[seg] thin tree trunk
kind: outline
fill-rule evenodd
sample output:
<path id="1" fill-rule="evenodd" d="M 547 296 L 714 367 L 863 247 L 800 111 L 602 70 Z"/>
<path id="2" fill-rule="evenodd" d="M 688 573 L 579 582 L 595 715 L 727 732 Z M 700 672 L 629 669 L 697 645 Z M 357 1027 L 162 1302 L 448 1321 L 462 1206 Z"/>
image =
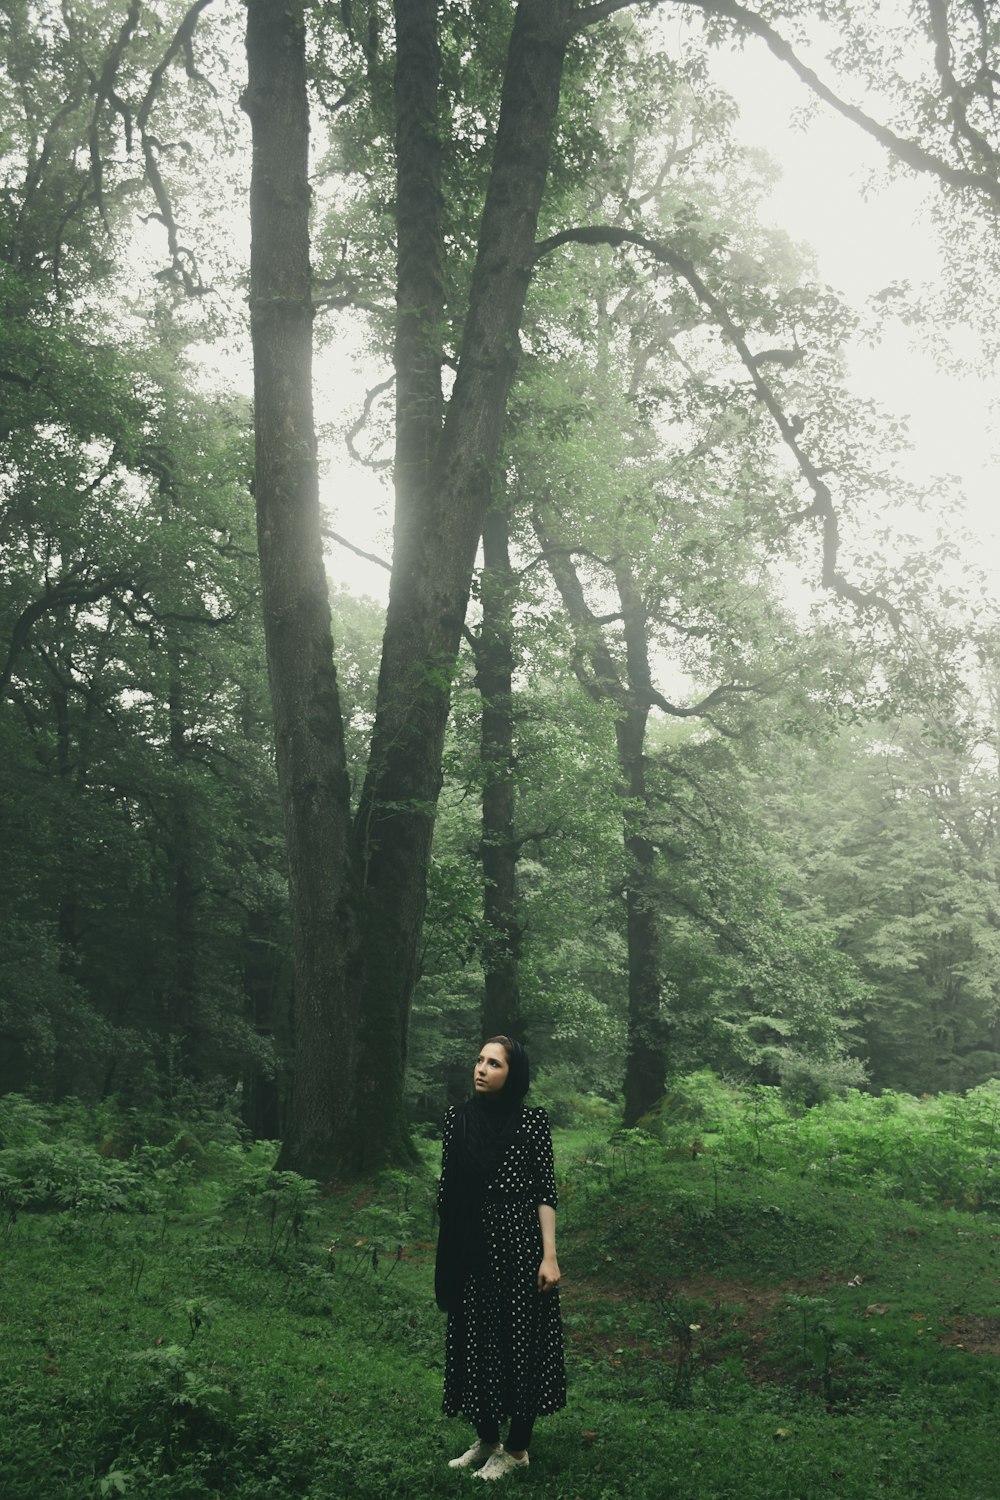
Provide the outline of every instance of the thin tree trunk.
<path id="1" fill-rule="evenodd" d="M 484 943 L 483 948 L 484 990 L 482 1012 L 482 1035 L 507 1034 L 526 1040 L 519 985 L 519 964 L 522 930 L 518 917 L 517 867 L 518 847 L 515 836 L 514 725 L 512 680 L 514 667 L 512 620 L 514 581 L 509 556 L 508 515 L 506 509 L 496 505 L 488 511 L 483 529 L 482 625 L 476 650 L 476 681 L 482 700 L 480 756 L 483 776 L 481 857 L 483 880 Z"/>
<path id="2" fill-rule="evenodd" d="M 652 686 L 648 652 L 648 621 L 644 602 L 626 563 L 620 559 L 614 568 L 626 646 L 624 677 L 589 606 L 570 554 L 550 537 L 542 514 L 536 506 L 532 522 L 552 576 L 570 618 L 575 637 L 574 669 L 587 694 L 596 702 L 612 701 L 619 706 L 615 726 L 623 805 L 623 840 L 627 858 L 625 885 L 629 989 L 628 1022 L 624 1092 L 626 1125 L 634 1125 L 662 1096 L 665 1088 L 668 1036 L 662 1011 L 661 940 L 651 877 L 656 852 L 647 832 L 648 809 L 644 749 Z"/>
<path id="3" fill-rule="evenodd" d="M 166 853 L 172 897 L 172 923 L 165 1020 L 168 1046 L 175 1045 L 182 1073 L 187 1077 L 196 1076 L 201 1039 L 197 1010 L 198 975 L 199 971 L 198 886 L 190 796 L 184 778 L 188 750 L 183 712 L 183 683 L 179 648 L 171 630 L 167 640 L 167 653 L 170 664 L 167 706 L 173 782 L 168 799 Z"/>
<path id="4" fill-rule="evenodd" d="M 637 707 L 616 724 L 619 761 L 623 773 L 625 802 L 623 833 L 627 862 L 625 894 L 628 962 L 628 1021 L 624 1095 L 624 1125 L 631 1127 L 664 1095 L 666 1074 L 666 1039 L 662 1012 L 660 936 L 658 918 L 650 886 L 655 851 L 646 833 L 647 807 L 643 749 L 648 709 Z"/>
<path id="5" fill-rule="evenodd" d="M 624 629 L 629 710 L 616 724 L 618 752 L 625 785 L 624 845 L 628 857 L 626 903 L 629 968 L 629 1016 L 624 1089 L 624 1123 L 631 1127 L 664 1095 L 666 1078 L 667 1031 L 662 1009 L 662 961 L 660 927 L 652 885 L 655 850 L 648 836 L 649 805 L 645 778 L 645 740 L 652 690 L 648 645 L 649 623 L 646 606 L 628 564 L 620 558 L 614 570 Z"/>

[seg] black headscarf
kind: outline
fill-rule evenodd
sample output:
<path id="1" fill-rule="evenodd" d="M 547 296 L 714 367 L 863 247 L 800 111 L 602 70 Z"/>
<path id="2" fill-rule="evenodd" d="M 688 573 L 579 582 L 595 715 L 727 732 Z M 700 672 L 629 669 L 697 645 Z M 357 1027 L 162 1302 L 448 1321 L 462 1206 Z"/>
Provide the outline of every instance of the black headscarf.
<path id="1" fill-rule="evenodd" d="M 502 1089 L 493 1094 L 474 1094 L 458 1107 L 439 1212 L 440 1223 L 435 1275 L 436 1300 L 441 1310 L 452 1311 L 460 1304 L 466 1281 L 485 1256 L 481 1209 L 486 1190 L 519 1130 L 521 1106 L 529 1087 L 530 1071 L 526 1048 L 509 1038 L 508 1075 Z"/>

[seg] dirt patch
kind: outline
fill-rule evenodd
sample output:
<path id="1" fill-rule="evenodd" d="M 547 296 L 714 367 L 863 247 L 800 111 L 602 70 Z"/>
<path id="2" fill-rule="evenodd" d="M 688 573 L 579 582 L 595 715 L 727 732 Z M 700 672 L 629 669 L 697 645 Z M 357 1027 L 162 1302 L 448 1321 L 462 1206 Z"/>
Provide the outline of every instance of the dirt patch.
<path id="1" fill-rule="evenodd" d="M 952 1347 L 962 1349 L 971 1354 L 1000 1358 L 1000 1317 L 963 1316 L 943 1319 L 948 1331 L 938 1334 L 938 1341 Z"/>
<path id="2" fill-rule="evenodd" d="M 788 1378 L 770 1348 L 778 1309 L 787 1295 L 818 1296 L 842 1276 L 830 1271 L 807 1280 L 794 1278 L 781 1285 L 768 1287 L 701 1274 L 661 1283 L 645 1283 L 622 1289 L 607 1288 L 606 1284 L 585 1279 L 564 1281 L 561 1291 L 563 1309 L 569 1316 L 568 1340 L 574 1349 L 586 1359 L 602 1359 L 615 1366 L 631 1355 L 664 1362 L 678 1368 L 694 1355 L 708 1365 L 736 1355 L 755 1384 L 781 1383 Z M 621 1307 L 621 1318 L 610 1331 L 602 1331 L 608 1307 Z"/>

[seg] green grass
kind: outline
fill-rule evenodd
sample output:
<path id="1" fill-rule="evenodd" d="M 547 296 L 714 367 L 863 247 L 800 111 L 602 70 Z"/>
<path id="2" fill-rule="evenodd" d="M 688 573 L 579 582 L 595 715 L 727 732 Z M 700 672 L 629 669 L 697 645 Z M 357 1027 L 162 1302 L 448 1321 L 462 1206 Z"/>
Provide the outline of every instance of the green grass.
<path id="1" fill-rule="evenodd" d="M 504 1483 L 553 1500 L 698 1500 L 900 1496 L 996 1500 L 995 1415 L 1000 1395 L 1000 1327 L 995 1308 L 1000 1226 L 996 1218 L 888 1198 L 862 1180 L 852 1187 L 810 1170 L 750 1165 L 718 1133 L 704 1132 L 695 1151 L 627 1136 L 614 1146 L 590 1133 L 564 1131 L 556 1140 L 562 1195 L 559 1227 L 571 1405 L 537 1426 L 530 1471 Z M 366 1190 L 324 1196 L 298 1178 L 270 1176 L 266 1152 L 212 1140 L 133 1157 L 132 1199 L 104 1201 L 121 1189 L 122 1163 L 95 1150 L 76 1182 L 62 1161 L 46 1180 L 17 1178 L 18 1154 L 2 1153 L 0 1187 L 6 1195 L 0 1311 L 0 1493 L 8 1500 L 83 1500 L 117 1494 L 189 1500 L 319 1500 L 454 1496 L 479 1482 L 448 1470 L 444 1461 L 465 1446 L 467 1428 L 440 1416 L 443 1322 L 431 1299 L 433 1155 L 420 1179 L 392 1175 Z"/>

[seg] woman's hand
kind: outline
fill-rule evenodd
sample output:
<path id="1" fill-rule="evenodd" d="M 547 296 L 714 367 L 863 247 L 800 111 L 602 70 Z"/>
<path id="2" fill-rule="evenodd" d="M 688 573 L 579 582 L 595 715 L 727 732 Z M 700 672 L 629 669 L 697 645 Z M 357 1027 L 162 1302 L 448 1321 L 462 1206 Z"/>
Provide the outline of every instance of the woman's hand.
<path id="1" fill-rule="evenodd" d="M 546 1255 L 543 1259 L 538 1270 L 537 1283 L 539 1292 L 546 1293 L 558 1287 L 561 1275 L 557 1260 L 554 1255 Z"/>

